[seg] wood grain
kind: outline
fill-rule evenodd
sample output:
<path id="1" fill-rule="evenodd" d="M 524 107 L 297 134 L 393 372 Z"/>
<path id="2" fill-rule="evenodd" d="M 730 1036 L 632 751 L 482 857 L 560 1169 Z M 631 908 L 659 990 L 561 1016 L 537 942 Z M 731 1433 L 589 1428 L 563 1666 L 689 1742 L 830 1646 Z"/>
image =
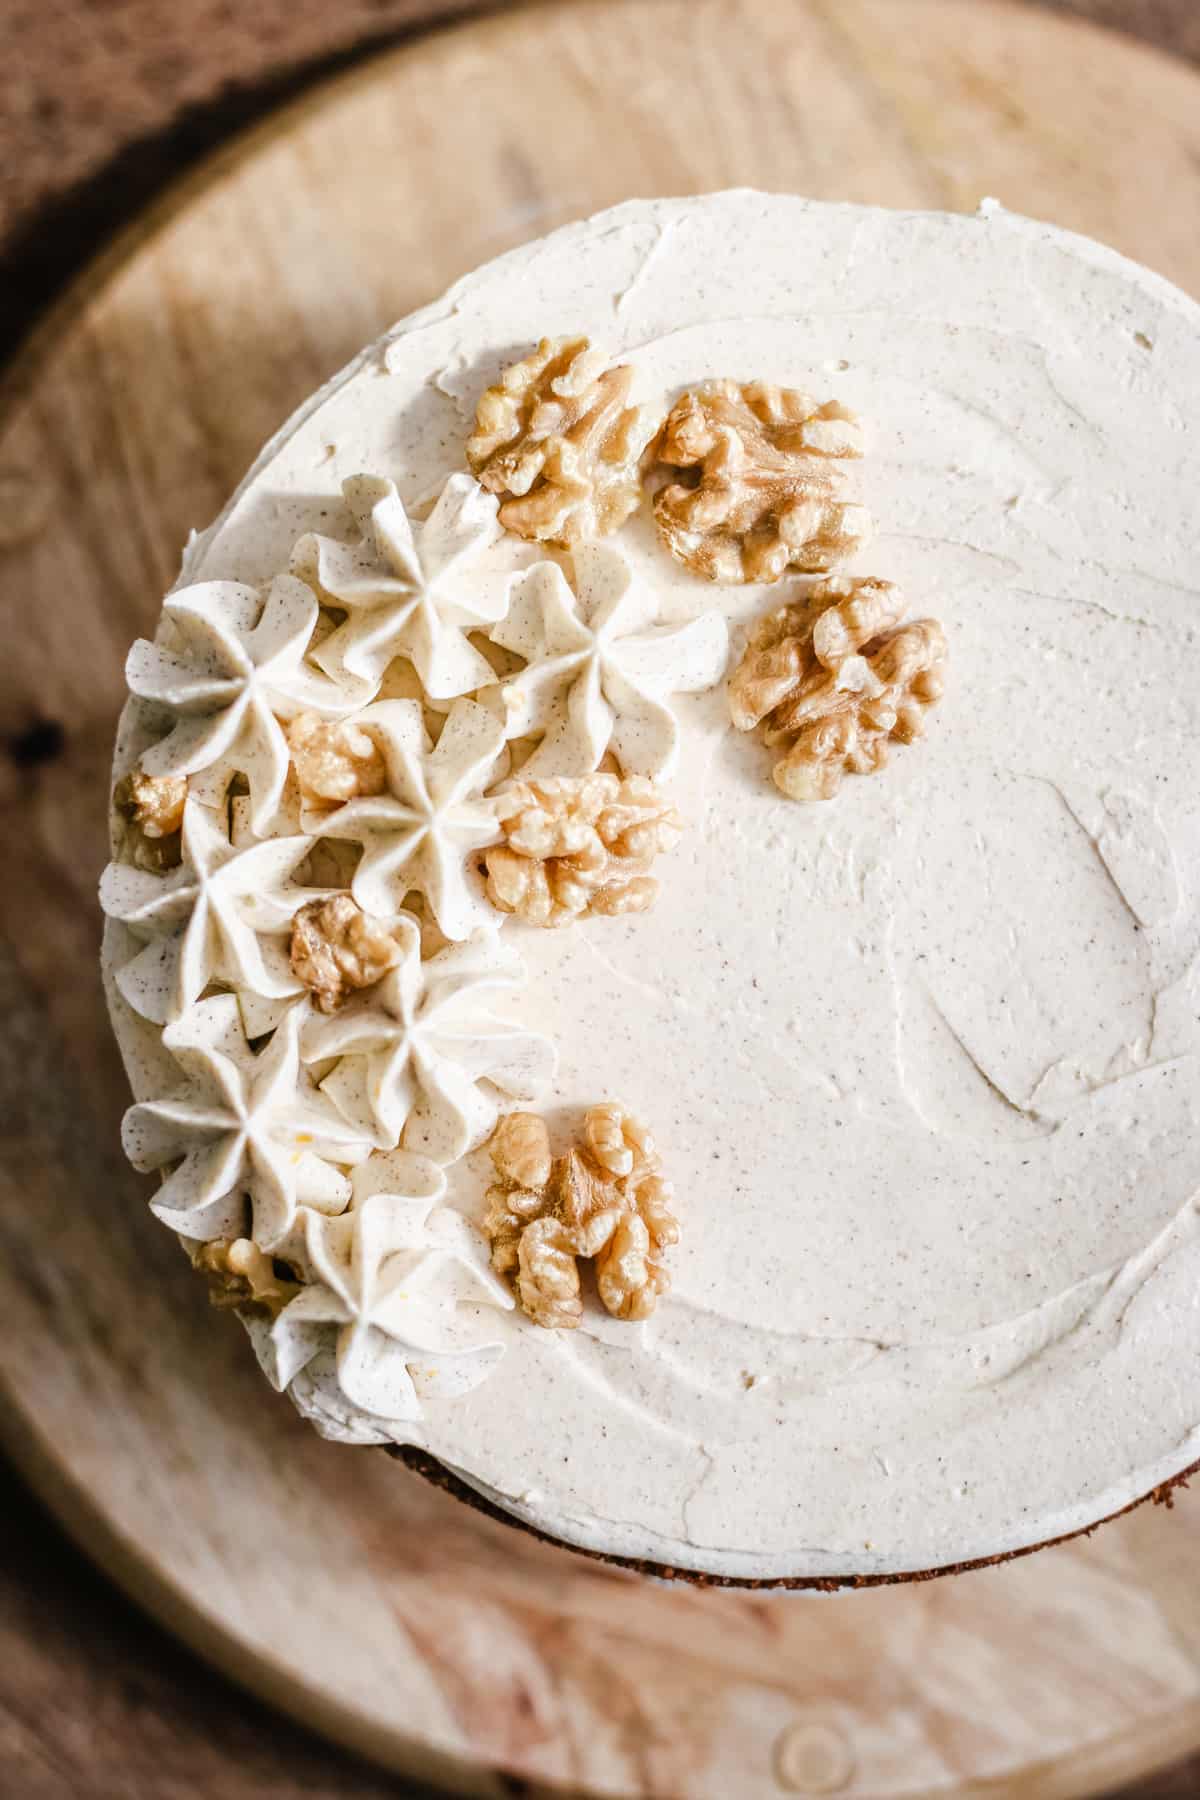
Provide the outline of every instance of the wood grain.
<path id="1" fill-rule="evenodd" d="M 115 1145 L 124 1089 L 93 973 L 109 745 L 126 643 L 151 624 L 186 531 L 214 513 L 260 442 L 297 401 L 383 325 L 506 245 L 624 196 L 749 182 L 853 199 L 972 206 L 983 192 L 1102 237 L 1199 288 L 1200 82 L 1165 59 L 1029 11 L 963 0 L 598 0 L 481 22 L 413 47 L 346 80 L 233 151 L 113 255 L 46 327 L 0 396 L 0 605 L 11 622 L 0 686 L 0 730 L 17 750 L 0 771 L 0 804 L 15 875 L 0 887 L 0 1065 L 10 1106 L 0 1176 L 0 1362 L 8 1442 L 71 1528 L 137 1596 L 237 1677 L 317 1726 L 400 1767 L 496 1795 L 505 1777 L 589 1792 L 758 1796 L 842 1767 L 845 1793 L 1077 1795 L 1200 1743 L 1199 1508 L 1147 1509 L 1086 1542 L 962 1580 L 834 1600 L 668 1592 L 539 1544 L 466 1510 L 375 1454 L 325 1446 L 264 1388 L 235 1326 L 212 1318 Z M 451 134 L 471 120 L 469 163 Z M 1174 205 L 1146 206 L 1151 181 Z"/>
<path id="2" fill-rule="evenodd" d="M 253 114 L 348 58 L 358 58 L 444 16 L 484 10 L 482 0 L 344 0 L 335 9 L 322 0 L 256 0 L 254 7 L 232 7 L 227 0 L 180 0 L 166 8 L 157 0 L 125 0 L 99 8 L 81 0 L 7 0 L 6 80 L 0 90 L 0 243 L 19 234 L 36 254 L 46 234 L 46 209 L 89 182 L 101 182 L 107 165 L 124 147 L 137 145 L 137 155 L 122 157 L 119 174 L 127 196 L 116 204 L 128 215 L 130 183 L 144 200 L 150 188 Z M 1191 0 L 1039 0 L 1045 6 L 1138 34 L 1156 46 L 1200 59 L 1200 11 Z M 76 211 L 76 222 L 93 211 L 86 204 Z"/>
<path id="3" fill-rule="evenodd" d="M 313 1737 L 300 1726 L 263 1715 L 232 1684 L 205 1666 L 118 1596 L 76 1550 L 48 1530 L 33 1501 L 16 1491 L 5 1498 L 6 1557 L 0 1560 L 0 1792 L 9 1800 L 281 1800 L 397 1800 L 398 1782 Z"/>

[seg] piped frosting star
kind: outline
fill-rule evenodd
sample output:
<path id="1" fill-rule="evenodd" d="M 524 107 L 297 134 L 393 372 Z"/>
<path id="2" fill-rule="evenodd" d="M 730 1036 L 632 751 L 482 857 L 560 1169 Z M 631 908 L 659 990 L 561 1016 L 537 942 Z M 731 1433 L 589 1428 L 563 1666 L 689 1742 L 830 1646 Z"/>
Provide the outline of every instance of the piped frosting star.
<path id="1" fill-rule="evenodd" d="M 435 748 L 426 730 L 420 703 L 414 700 L 381 701 L 356 716 L 354 725 L 373 739 L 385 761 L 387 791 L 354 799 L 330 812 L 308 808 L 304 814 L 305 827 L 322 836 L 361 844 L 363 853 L 352 880 L 353 898 L 368 913 L 387 915 L 400 910 L 407 894 L 421 893 L 444 936 L 457 941 L 497 921 L 485 897 L 483 880 L 471 861 L 475 852 L 499 838 L 494 807 L 483 799 L 483 788 L 501 772 L 496 765 L 506 743 L 503 727 L 493 715 L 473 701 L 461 698 L 451 708 Z"/>
<path id="2" fill-rule="evenodd" d="M 322 644 L 313 658 L 335 678 L 344 672 L 377 686 L 389 662 L 398 655 L 410 659 L 431 699 L 452 698 L 475 690 L 494 679 L 489 665 L 469 641 L 465 632 L 501 619 L 507 607 L 509 578 L 488 575 L 470 566 L 500 535 L 496 500 L 467 474 L 451 475 L 427 521 L 412 523 L 392 481 L 362 474 L 343 482 L 343 495 L 362 536 L 351 546 L 311 533 L 299 541 L 290 566 L 330 604 L 347 610 L 347 620 Z"/>
<path id="3" fill-rule="evenodd" d="M 246 1040 L 234 995 L 220 995 L 199 1003 L 163 1033 L 163 1040 L 188 1079 L 176 1094 L 131 1106 L 123 1121 L 122 1140 L 126 1156 L 145 1173 L 177 1162 L 150 1206 L 156 1216 L 185 1237 L 203 1240 L 244 1234 L 245 1200 L 250 1201 L 253 1241 L 264 1251 L 286 1256 L 302 1209 L 339 1213 L 350 1200 L 351 1186 L 343 1167 L 368 1155 L 370 1142 L 316 1092 L 299 1062 L 298 1039 L 302 1007 L 287 1013 L 264 1050 L 256 1054 Z"/>
<path id="4" fill-rule="evenodd" d="M 175 717 L 171 732 L 142 755 L 142 768 L 150 775 L 205 776 L 192 790 L 218 805 L 233 773 L 243 774 L 249 784 L 252 829 L 264 836 L 280 801 L 289 765 L 288 749 L 280 723 L 307 709 L 328 717 L 342 716 L 362 702 L 307 665 L 305 657 L 319 613 L 318 601 L 306 584 L 290 574 L 274 578 L 264 599 L 256 588 L 232 581 L 201 582 L 167 597 L 163 616 L 173 630 L 169 646 L 142 639 L 133 644 L 126 662 L 126 679 L 133 694 L 166 708 Z"/>
<path id="5" fill-rule="evenodd" d="M 374 1156 L 354 1172 L 352 1206 L 340 1217 L 305 1216 L 304 1259 L 310 1283 L 286 1306 L 270 1329 L 273 1381 L 283 1390 L 334 1335 L 338 1382 L 344 1396 L 366 1412 L 390 1421 L 420 1418 L 422 1398 L 459 1396 L 488 1377 L 503 1353 L 502 1341 L 479 1339 L 474 1309 L 480 1302 L 510 1310 L 512 1295 L 491 1271 L 483 1238 L 464 1217 L 438 1204 L 445 1191 L 445 1176 L 425 1158 L 400 1151 Z"/>
<path id="6" fill-rule="evenodd" d="M 320 1086 L 357 1130 L 372 1134 L 382 1147 L 403 1146 L 447 1165 L 487 1137 L 498 1116 L 496 1089 L 520 1102 L 535 1098 L 554 1071 L 556 1053 L 548 1040 L 483 1011 L 480 1000 L 491 990 L 519 985 L 524 974 L 519 960 L 491 931 L 444 950 L 422 964 L 418 925 L 405 915 L 393 928 L 402 949 L 402 960 L 384 979 L 326 1018 L 311 1013 L 305 1023 L 301 1051 L 308 1064 L 339 1058 Z"/>
<path id="7" fill-rule="evenodd" d="M 521 774 L 530 778 L 591 773 L 610 749 L 625 774 L 659 777 L 671 774 L 677 758 L 679 727 L 665 697 L 712 687 L 722 674 L 728 655 L 728 633 L 723 617 L 713 612 L 680 626 L 655 626 L 657 607 L 653 593 L 634 576 L 624 555 L 612 545 L 588 543 L 577 546 L 573 559 L 573 589 L 556 563 L 538 563 L 515 583 L 508 617 L 489 632 L 493 641 L 523 657 L 527 666 L 501 684 L 509 738 L 542 738 Z"/>
<path id="8" fill-rule="evenodd" d="M 225 834 L 223 814 L 187 799 L 181 835 L 182 864 L 163 877 L 122 862 L 110 864 L 100 882 L 100 903 L 107 916 L 126 922 L 135 936 L 150 940 L 115 974 L 116 985 L 128 1004 L 143 1017 L 160 1024 L 180 1017 L 199 997 L 209 982 L 221 982 L 272 1001 L 301 993 L 303 987 L 290 969 L 285 930 L 297 910 L 309 901 L 323 897 L 324 891 L 295 885 L 289 878 L 312 850 L 312 839 L 304 835 L 275 838 L 238 847 Z"/>

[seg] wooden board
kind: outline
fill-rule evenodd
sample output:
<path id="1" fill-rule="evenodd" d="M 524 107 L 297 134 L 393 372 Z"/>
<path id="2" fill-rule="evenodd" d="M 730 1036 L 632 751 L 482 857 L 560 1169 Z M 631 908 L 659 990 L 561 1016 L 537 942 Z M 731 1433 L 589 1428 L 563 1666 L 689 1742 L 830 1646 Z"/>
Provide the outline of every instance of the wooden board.
<path id="1" fill-rule="evenodd" d="M 559 222 L 632 194 L 693 191 L 742 182 L 857 200 L 972 207 L 983 194 L 1103 237 L 1193 289 L 1200 288 L 1200 81 L 1180 65 L 1080 26 L 986 0 L 587 0 L 469 25 L 383 58 L 239 144 L 116 248 L 50 320 L 0 393 L 0 729 L 10 750 L 0 767 L 8 878 L 0 885 L 0 1079 L 6 1099 L 0 1195 L 0 1387 L 6 1440 L 68 1526 L 121 1581 L 207 1656 L 300 1717 L 398 1767 L 492 1796 L 515 1791 L 511 1778 L 588 1793 L 675 1796 L 1085 1794 L 1200 1744 L 1200 1501 L 1141 1511 L 1082 1542 L 961 1579 L 828 1599 L 667 1590 L 545 1546 L 462 1507 L 377 1453 L 325 1446 L 264 1386 L 235 1323 L 215 1318 L 116 1147 L 125 1084 L 107 1032 L 95 964 L 109 746 L 127 641 L 150 626 L 188 528 L 208 521 L 270 429 L 362 342 L 476 262 Z"/>

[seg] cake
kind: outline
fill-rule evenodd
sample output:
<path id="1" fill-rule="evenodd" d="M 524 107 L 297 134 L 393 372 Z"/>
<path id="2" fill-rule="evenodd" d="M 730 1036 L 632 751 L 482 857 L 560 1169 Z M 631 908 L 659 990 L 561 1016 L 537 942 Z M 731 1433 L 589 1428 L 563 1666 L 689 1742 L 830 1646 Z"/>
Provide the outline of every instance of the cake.
<path id="1" fill-rule="evenodd" d="M 389 332 L 301 409 L 268 445 L 216 523 L 190 542 L 154 639 L 134 645 L 114 767 L 113 862 L 103 880 L 105 985 L 134 1094 L 123 1141 L 217 1302 L 237 1311 L 268 1377 L 329 1438 L 396 1448 L 519 1523 L 582 1550 L 705 1578 L 801 1583 L 896 1578 L 1013 1554 L 1090 1526 L 1173 1480 L 1200 1457 L 1200 1142 L 1194 1129 L 1200 1037 L 1200 674 L 1196 510 L 1200 481 L 1200 310 L 1182 293 L 1104 247 L 985 203 L 976 217 L 896 212 L 738 192 L 630 203 L 498 259 Z"/>

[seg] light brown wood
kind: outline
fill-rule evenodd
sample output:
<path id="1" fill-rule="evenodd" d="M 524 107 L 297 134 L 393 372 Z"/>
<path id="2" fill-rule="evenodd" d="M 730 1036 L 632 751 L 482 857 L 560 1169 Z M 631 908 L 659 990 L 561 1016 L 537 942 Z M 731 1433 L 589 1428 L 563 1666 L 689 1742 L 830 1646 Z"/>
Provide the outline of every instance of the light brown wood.
<path id="1" fill-rule="evenodd" d="M 957 1580 L 828 1599 L 667 1590 L 555 1550 L 471 1512 L 378 1455 L 323 1445 L 266 1389 L 233 1322 L 214 1318 L 120 1158 L 116 1132 L 125 1093 L 94 973 L 108 758 L 126 643 L 151 623 L 187 530 L 213 515 L 264 436 L 358 345 L 471 265 L 562 220 L 628 196 L 748 183 L 858 200 L 972 207 L 984 193 L 1106 239 L 1185 284 L 1200 289 L 1200 81 L 1181 66 L 1096 32 L 983 0 L 588 0 L 471 25 L 382 59 L 241 143 L 118 247 L 46 327 L 0 395 L 0 604 L 6 624 L 0 726 L 13 751 L 0 770 L 8 872 L 0 888 L 0 1062 L 7 1112 L 0 1194 L 0 1359 L 5 1437 L 72 1530 L 129 1588 L 214 1660 L 301 1717 L 397 1766 L 499 1796 L 506 1773 L 587 1793 L 706 1796 L 807 1793 L 1067 1796 L 1095 1790 L 1200 1744 L 1200 1503 L 1144 1509 L 1086 1541 Z"/>

